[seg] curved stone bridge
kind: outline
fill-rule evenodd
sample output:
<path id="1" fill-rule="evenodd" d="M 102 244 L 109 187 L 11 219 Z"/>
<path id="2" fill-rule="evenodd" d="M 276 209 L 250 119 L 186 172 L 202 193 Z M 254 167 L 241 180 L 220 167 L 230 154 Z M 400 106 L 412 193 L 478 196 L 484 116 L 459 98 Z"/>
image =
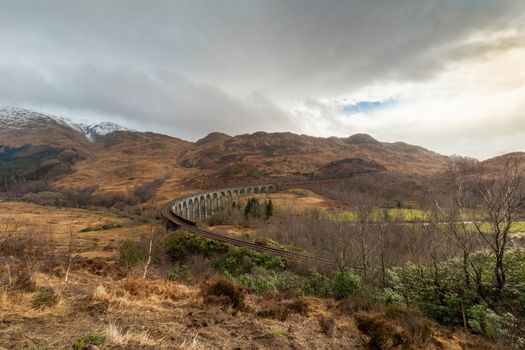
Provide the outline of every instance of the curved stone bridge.
<path id="1" fill-rule="evenodd" d="M 333 261 L 307 254 L 294 252 L 258 244 L 238 239 L 225 235 L 204 230 L 198 227 L 195 220 L 210 215 L 215 211 L 225 207 L 234 201 L 238 202 L 241 196 L 260 193 L 268 193 L 277 190 L 276 186 L 272 184 L 265 184 L 261 185 L 253 185 L 206 191 L 178 198 L 164 205 L 161 209 L 161 213 L 164 230 L 168 232 L 182 229 L 186 231 L 200 236 L 206 239 L 211 239 L 236 246 L 254 250 L 278 256 L 286 259 L 307 261 L 321 265 L 330 266 L 335 265 Z"/>
<path id="2" fill-rule="evenodd" d="M 234 202 L 238 202 L 241 196 L 262 193 L 267 193 L 275 191 L 276 187 L 272 184 L 264 184 L 262 185 L 252 185 L 237 187 L 226 188 L 215 190 L 206 191 L 178 198 L 171 203 L 171 210 L 176 214 L 187 219 L 194 220 L 204 218 Z"/>

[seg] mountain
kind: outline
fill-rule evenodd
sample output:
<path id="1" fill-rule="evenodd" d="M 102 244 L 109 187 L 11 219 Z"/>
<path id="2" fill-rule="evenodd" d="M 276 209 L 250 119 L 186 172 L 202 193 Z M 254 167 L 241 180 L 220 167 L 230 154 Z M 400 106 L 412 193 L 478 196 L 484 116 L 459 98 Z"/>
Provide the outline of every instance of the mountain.
<path id="1" fill-rule="evenodd" d="M 80 129 L 86 137 L 91 140 L 95 138 L 100 136 L 104 136 L 117 131 L 134 131 L 126 128 L 112 122 L 101 122 L 103 123 L 94 124 L 72 123 L 71 125 Z"/>
<path id="2" fill-rule="evenodd" d="M 279 177 L 315 175 L 320 172 L 326 172 L 329 163 L 346 159 L 354 159 L 354 162 L 346 162 L 347 168 L 350 163 L 355 165 L 359 163 L 373 162 L 375 169 L 380 168 L 384 170 L 407 173 L 428 174 L 434 173 L 444 168 L 448 158 L 418 146 L 413 146 L 402 142 L 390 143 L 379 142 L 369 135 L 359 134 L 344 138 L 322 138 L 290 133 L 274 133 L 259 132 L 252 134 L 248 134 L 231 137 L 224 135 L 211 134 L 195 143 L 181 158 L 181 165 L 190 168 L 196 168 L 206 171 L 214 172 L 218 177 L 226 178 L 237 177 Z"/>
<path id="3" fill-rule="evenodd" d="M 113 123 L 87 124 L 76 123 L 62 117 L 34 112 L 26 109 L 3 107 L 0 111 L 0 184 L 9 189 L 20 187 L 22 183 L 30 181 L 44 182 L 58 187 L 76 190 L 95 186 L 99 192 L 120 192 L 127 193 L 147 182 L 162 178 L 187 176 L 188 170 L 178 171 L 177 162 L 173 160 L 172 155 L 176 159 L 191 143 L 160 134 L 136 132 Z"/>
<path id="4" fill-rule="evenodd" d="M 366 134 L 358 134 L 343 138 L 323 138 L 291 133 L 272 133 L 260 132 L 235 136 L 218 133 L 212 133 L 196 142 L 190 142 L 164 135 L 148 132 L 136 132 L 112 123 L 86 125 L 72 122 L 65 118 L 14 108 L 0 108 L 0 146 L 0 165 L 9 172 L 4 171 L 4 176 L 15 176 L 20 182 L 28 179 L 43 180 L 54 186 L 71 189 L 96 188 L 97 193 L 132 193 L 147 183 L 162 183 L 160 189 L 160 200 L 168 199 L 179 193 L 222 185 L 252 182 L 283 181 L 349 177 L 357 174 L 390 173 L 413 175 L 425 175 L 434 174 L 446 168 L 448 158 L 424 148 L 400 142 L 392 143 L 381 142 Z"/>
<path id="5" fill-rule="evenodd" d="M 78 141 L 78 137 L 84 136 L 87 140 L 82 141 L 92 140 L 97 137 L 106 135 L 116 131 L 134 131 L 111 122 L 106 122 L 95 124 L 89 124 L 78 122 L 74 122 L 66 118 L 53 115 L 40 113 L 25 109 L 10 107 L 0 107 L 0 131 L 3 131 L 0 136 L 4 136 L 0 140 L 6 139 L 14 130 L 18 130 L 25 135 L 28 131 L 37 132 L 62 130 L 66 133 L 62 134 L 54 135 L 47 139 L 53 142 L 60 141 L 61 136 Z M 32 139 L 28 139 L 28 136 L 23 136 L 20 140 L 36 142 Z M 42 138 L 37 138 L 37 142 L 42 142 Z"/>

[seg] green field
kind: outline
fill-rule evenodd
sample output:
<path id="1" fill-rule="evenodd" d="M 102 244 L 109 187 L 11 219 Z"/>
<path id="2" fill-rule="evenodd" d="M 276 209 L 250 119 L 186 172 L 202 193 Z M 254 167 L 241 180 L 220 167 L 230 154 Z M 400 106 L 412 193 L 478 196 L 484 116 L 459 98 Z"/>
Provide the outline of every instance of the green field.
<path id="1" fill-rule="evenodd" d="M 525 221 L 517 221 L 512 223 L 510 230 L 511 233 L 524 232 L 525 232 Z M 485 223 L 481 225 L 482 230 L 485 232 L 489 232 L 491 228 L 491 226 L 489 223 Z M 469 226 L 473 226 L 472 227 L 473 232 L 475 228 L 473 224 L 469 224 Z"/>
<path id="2" fill-rule="evenodd" d="M 391 208 L 383 209 L 379 208 L 373 210 L 372 215 L 372 219 L 375 221 L 379 221 L 383 217 L 388 217 L 389 221 L 410 222 L 423 221 L 428 220 L 429 216 L 429 212 L 418 209 L 398 208 Z M 358 216 L 356 212 L 352 211 L 345 211 L 343 212 L 328 214 L 328 219 L 336 221 L 356 221 Z"/>
<path id="3" fill-rule="evenodd" d="M 396 222 L 413 222 L 428 221 L 430 218 L 430 212 L 418 209 L 396 208 L 389 208 L 387 209 L 375 209 L 372 214 L 372 221 L 380 221 L 381 217 L 388 216 L 389 221 Z M 327 214 L 327 219 L 335 221 L 349 221 L 353 222 L 357 221 L 358 217 L 357 213 L 353 211 L 344 211 L 342 212 Z M 525 221 L 517 221 L 512 224 L 510 231 L 512 233 L 521 232 L 525 232 Z M 491 227 L 489 223 L 486 223 L 481 226 L 484 232 L 489 232 Z M 474 224 L 467 224 L 467 227 L 471 228 L 472 231 L 475 231 Z"/>

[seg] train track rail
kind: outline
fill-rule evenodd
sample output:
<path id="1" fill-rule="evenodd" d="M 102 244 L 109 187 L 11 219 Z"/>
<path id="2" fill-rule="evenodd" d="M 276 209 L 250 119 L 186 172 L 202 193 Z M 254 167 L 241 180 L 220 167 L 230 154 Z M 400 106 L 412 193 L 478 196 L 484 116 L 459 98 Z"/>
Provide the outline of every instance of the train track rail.
<path id="1" fill-rule="evenodd" d="M 293 252 L 282 249 L 270 247 L 237 239 L 221 234 L 205 230 L 197 227 L 196 223 L 173 213 L 172 208 L 173 205 L 176 200 L 175 200 L 168 203 L 161 208 L 161 213 L 162 217 L 173 225 L 177 229 L 181 229 L 204 238 L 213 240 L 252 250 L 269 254 L 289 260 L 302 261 L 313 263 L 320 265 L 334 265 L 335 262 L 327 259 L 301 253 Z"/>

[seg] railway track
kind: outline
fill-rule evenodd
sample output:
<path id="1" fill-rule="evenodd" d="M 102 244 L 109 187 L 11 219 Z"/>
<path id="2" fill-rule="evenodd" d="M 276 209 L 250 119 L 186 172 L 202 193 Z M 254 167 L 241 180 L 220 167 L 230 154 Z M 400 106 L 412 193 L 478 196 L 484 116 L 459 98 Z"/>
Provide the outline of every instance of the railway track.
<path id="1" fill-rule="evenodd" d="M 298 253 L 248 242 L 230 237 L 225 235 L 204 230 L 197 227 L 196 223 L 180 216 L 174 213 L 171 209 L 175 200 L 168 203 L 162 207 L 161 212 L 162 217 L 173 225 L 177 229 L 182 229 L 206 239 L 209 239 L 224 243 L 230 244 L 235 246 L 257 251 L 269 254 L 289 260 L 304 261 L 321 265 L 333 265 L 336 263 L 330 260 L 306 254 Z"/>

